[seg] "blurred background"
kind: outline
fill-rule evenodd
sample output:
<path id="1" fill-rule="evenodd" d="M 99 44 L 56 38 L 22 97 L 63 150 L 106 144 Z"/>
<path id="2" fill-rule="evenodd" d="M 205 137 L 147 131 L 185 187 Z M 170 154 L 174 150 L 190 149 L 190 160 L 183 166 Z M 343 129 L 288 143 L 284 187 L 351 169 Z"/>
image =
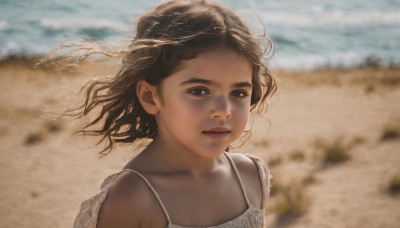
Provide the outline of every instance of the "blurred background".
<path id="1" fill-rule="evenodd" d="M 267 227 L 400 227 L 400 4 L 399 0 L 364 1 L 270 0 L 226 0 L 221 1 L 236 11 L 257 34 L 265 32 L 274 40 L 275 53 L 268 63 L 278 83 L 278 90 L 270 101 L 268 112 L 254 120 L 252 138 L 246 145 L 233 151 L 253 154 L 266 159 L 273 175 L 271 197 L 266 211 Z M 130 146 L 120 147 L 101 160 L 96 152 L 101 148 L 93 145 L 96 140 L 71 134 L 82 125 L 81 121 L 65 119 L 52 119 L 49 110 L 62 110 L 79 101 L 80 97 L 76 95 L 84 81 L 96 76 L 112 75 L 117 69 L 103 65 L 88 66 L 85 71 L 58 71 L 45 67 L 35 67 L 35 61 L 63 43 L 83 37 L 98 41 L 117 42 L 121 38 L 130 38 L 134 32 L 134 23 L 141 14 L 161 1 L 115 0 L 26 1 L 0 0 L 0 178 L 2 185 L 0 192 L 0 227 L 71 227 L 82 200 L 96 194 L 103 179 L 119 169 L 140 150 Z"/>
<path id="2" fill-rule="evenodd" d="M 272 0 L 268 1 L 254 0 L 249 1 L 225 0 L 223 2 L 247 18 L 251 18 L 250 26 L 257 24 L 254 14 L 258 16 L 265 26 L 266 33 L 270 34 L 276 46 L 276 54 L 271 66 L 283 68 L 314 68 L 319 66 L 334 65 L 352 66 L 361 63 L 367 58 L 374 58 L 381 59 L 384 64 L 396 63 L 400 62 L 400 32 L 398 28 L 400 24 L 400 2 L 393 0 L 371 1 L 356 0 L 350 1 L 340 0 L 334 1 L 300 0 L 293 1 L 285 0 Z M 43 54 L 54 48 L 61 42 L 69 39 L 73 36 L 84 36 L 98 40 L 106 40 L 116 36 L 129 36 L 132 32 L 132 24 L 140 14 L 160 1 L 118 0 L 113 1 L 99 0 L 95 2 L 87 0 L 53 1 L 49 0 L 25 1 L 0 0 L 0 57 L 4 58 L 10 55 L 31 54 Z"/>

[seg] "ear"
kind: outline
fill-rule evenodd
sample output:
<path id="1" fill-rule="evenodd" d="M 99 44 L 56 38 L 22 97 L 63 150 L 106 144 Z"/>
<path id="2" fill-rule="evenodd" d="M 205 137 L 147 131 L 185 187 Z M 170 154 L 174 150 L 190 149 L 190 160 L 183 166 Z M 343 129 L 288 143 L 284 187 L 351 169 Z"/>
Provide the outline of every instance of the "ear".
<path id="1" fill-rule="evenodd" d="M 158 103 L 158 97 L 157 90 L 156 86 L 154 86 L 143 80 L 142 80 L 138 82 L 136 90 L 136 93 L 138 97 L 140 103 L 146 112 L 152 115 L 156 115 L 159 111 L 157 103 Z"/>

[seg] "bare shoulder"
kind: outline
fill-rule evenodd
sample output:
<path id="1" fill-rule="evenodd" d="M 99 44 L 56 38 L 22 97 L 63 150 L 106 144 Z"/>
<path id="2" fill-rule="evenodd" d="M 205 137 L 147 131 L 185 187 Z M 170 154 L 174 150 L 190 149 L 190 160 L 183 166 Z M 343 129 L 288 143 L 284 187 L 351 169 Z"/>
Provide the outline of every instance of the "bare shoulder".
<path id="1" fill-rule="evenodd" d="M 250 202 L 254 207 L 261 208 L 263 204 L 263 197 L 262 182 L 261 178 L 259 174 L 259 169 L 254 159 L 257 158 L 250 158 L 250 157 L 240 153 L 229 153 L 234 162 L 239 172 L 239 174 L 242 180 L 247 194 Z"/>
<path id="2" fill-rule="evenodd" d="M 251 175 L 252 174 L 257 176 L 258 174 L 258 169 L 255 163 L 250 157 L 240 153 L 230 153 L 229 155 L 233 160 L 235 164 L 240 171 L 241 175 L 244 171 L 245 172 Z"/>
<path id="3" fill-rule="evenodd" d="M 120 228 L 129 227 L 159 227 L 166 226 L 166 222 L 164 221 L 163 212 L 151 190 L 141 177 L 134 173 L 129 171 L 124 171 L 117 176 L 108 187 L 108 192 L 107 197 L 102 206 L 99 212 L 99 215 L 96 228 L 113 227 L 122 227 Z M 155 212 L 149 215 L 148 211 Z"/>

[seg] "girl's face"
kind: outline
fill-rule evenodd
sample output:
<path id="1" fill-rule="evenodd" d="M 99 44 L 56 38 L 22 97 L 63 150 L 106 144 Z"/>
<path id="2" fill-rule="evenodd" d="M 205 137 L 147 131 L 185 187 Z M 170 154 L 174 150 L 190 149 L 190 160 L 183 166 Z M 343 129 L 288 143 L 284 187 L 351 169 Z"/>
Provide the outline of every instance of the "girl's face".
<path id="1" fill-rule="evenodd" d="M 156 116 L 158 127 L 158 134 L 171 148 L 193 152 L 203 157 L 213 158 L 219 155 L 234 141 L 239 138 L 245 128 L 250 110 L 252 87 L 252 66 L 248 60 L 233 50 L 226 47 L 220 47 L 212 51 L 201 53 L 191 60 L 182 61 L 170 76 L 163 80 L 161 87 L 161 97 L 157 103 L 159 112 Z"/>

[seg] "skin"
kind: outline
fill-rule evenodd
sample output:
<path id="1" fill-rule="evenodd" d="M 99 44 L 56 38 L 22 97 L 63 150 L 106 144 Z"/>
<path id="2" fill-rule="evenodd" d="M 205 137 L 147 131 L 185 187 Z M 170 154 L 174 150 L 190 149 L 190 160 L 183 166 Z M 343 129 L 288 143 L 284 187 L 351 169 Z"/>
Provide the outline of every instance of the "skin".
<path id="1" fill-rule="evenodd" d="M 174 224 L 185 226 L 209 226 L 221 224 L 242 214 L 248 207 L 237 179 L 228 160 L 223 153 L 225 149 L 242 134 L 247 122 L 250 109 L 252 67 L 248 60 L 233 50 L 226 47 L 220 47 L 212 51 L 200 53 L 196 58 L 182 62 L 169 77 L 162 82 L 160 90 L 142 80 L 138 85 L 137 92 L 141 104 L 148 113 L 155 115 L 159 129 L 157 138 L 143 151 L 124 167 L 135 170 L 147 178 L 160 196 Z M 139 176 L 125 171 L 111 184 L 107 198 L 100 210 L 97 227 L 167 227 L 167 219 L 160 205 L 152 192 Z M 242 178 L 251 206 L 260 207 L 262 199 L 261 188 L 256 167 L 252 160 L 242 154 L 231 154 Z"/>

